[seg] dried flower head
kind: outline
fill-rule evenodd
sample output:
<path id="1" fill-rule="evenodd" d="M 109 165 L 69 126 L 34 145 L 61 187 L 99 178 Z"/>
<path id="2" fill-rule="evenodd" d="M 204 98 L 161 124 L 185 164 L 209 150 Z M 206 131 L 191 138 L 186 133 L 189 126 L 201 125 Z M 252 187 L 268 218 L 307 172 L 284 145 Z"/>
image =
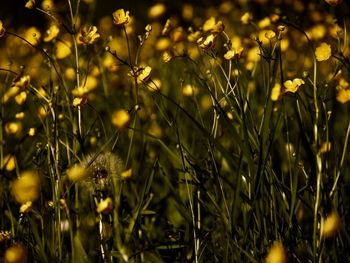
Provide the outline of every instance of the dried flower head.
<path id="1" fill-rule="evenodd" d="M 123 170 L 123 165 L 121 159 L 115 154 L 111 152 L 103 152 L 101 153 L 88 155 L 84 161 L 82 162 L 82 166 L 88 171 L 89 175 L 88 180 L 85 180 L 84 183 L 87 183 L 87 186 L 94 189 L 103 190 L 109 187 L 114 179 L 119 179 Z"/>

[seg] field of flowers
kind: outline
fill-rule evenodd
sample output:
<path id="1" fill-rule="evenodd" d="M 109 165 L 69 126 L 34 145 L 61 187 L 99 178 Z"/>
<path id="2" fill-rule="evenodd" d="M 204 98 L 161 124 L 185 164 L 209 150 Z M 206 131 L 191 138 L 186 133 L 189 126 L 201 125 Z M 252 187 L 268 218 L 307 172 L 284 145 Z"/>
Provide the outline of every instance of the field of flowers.
<path id="1" fill-rule="evenodd" d="M 0 16 L 0 258 L 0 262 L 14 263 L 35 262 L 260 262 L 275 263 L 298 262 L 350 262 L 350 161 L 348 148 L 350 131 L 350 84 L 349 3 L 338 0 L 265 0 L 175 1 L 110 1 L 107 12 L 102 0 L 25 0 L 16 12 L 28 14 L 22 20 L 10 13 Z"/>

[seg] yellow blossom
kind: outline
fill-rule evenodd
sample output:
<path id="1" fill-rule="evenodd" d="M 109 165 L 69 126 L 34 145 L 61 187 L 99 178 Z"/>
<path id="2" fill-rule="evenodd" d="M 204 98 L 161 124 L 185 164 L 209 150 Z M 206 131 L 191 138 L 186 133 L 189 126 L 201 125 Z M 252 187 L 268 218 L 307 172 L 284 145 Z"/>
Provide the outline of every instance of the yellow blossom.
<path id="1" fill-rule="evenodd" d="M 168 18 L 163 28 L 161 33 L 163 36 L 168 34 L 171 30 L 172 29 L 171 20 L 169 19 Z"/>
<path id="2" fill-rule="evenodd" d="M 258 22 L 258 27 L 261 29 L 265 28 L 269 26 L 270 26 L 271 22 L 270 18 L 268 17 L 266 17 L 264 18 Z"/>
<path id="3" fill-rule="evenodd" d="M 243 51 L 243 47 L 237 47 L 239 48 L 234 48 L 228 51 L 224 54 L 224 58 L 227 60 L 230 60 L 234 58 L 239 58 L 241 55 Z"/>
<path id="4" fill-rule="evenodd" d="M 243 14 L 241 18 L 241 20 L 240 18 L 242 24 L 248 24 L 252 21 L 253 17 L 251 13 L 249 12 L 247 12 Z"/>
<path id="5" fill-rule="evenodd" d="M 337 101 L 343 104 L 349 101 L 350 99 L 350 90 L 348 89 L 340 89 L 338 92 L 336 97 Z"/>
<path id="6" fill-rule="evenodd" d="M 39 30 L 35 27 L 31 27 L 27 29 L 24 34 L 24 38 L 32 45 L 35 46 L 39 43 L 41 36 L 41 34 Z"/>
<path id="7" fill-rule="evenodd" d="M 6 31 L 5 26 L 4 28 L 3 23 L 0 19 L 0 37 L 4 36 L 4 35 Z"/>
<path id="8" fill-rule="evenodd" d="M 44 42 L 49 42 L 56 38 L 58 35 L 60 31 L 59 27 L 55 24 L 53 24 L 49 27 L 50 28 L 46 30 L 45 35 L 43 39 Z"/>
<path id="9" fill-rule="evenodd" d="M 25 102 L 27 97 L 27 93 L 24 91 L 15 96 L 15 100 L 18 105 L 23 105 Z"/>
<path id="10" fill-rule="evenodd" d="M 114 125 L 118 128 L 122 128 L 128 125 L 129 121 L 130 121 L 130 117 L 129 113 L 125 110 L 116 110 L 112 115 L 112 121 L 113 125 Z"/>
<path id="11" fill-rule="evenodd" d="M 328 44 L 323 42 L 323 43 L 319 44 L 321 45 L 317 47 L 315 51 L 316 60 L 319 61 L 324 61 L 329 59 L 331 55 L 331 46 Z"/>
<path id="12" fill-rule="evenodd" d="M 18 112 L 20 113 L 16 113 L 15 118 L 18 120 L 23 120 L 25 116 L 25 112 Z"/>
<path id="13" fill-rule="evenodd" d="M 27 1 L 27 3 L 25 5 L 25 7 L 29 9 L 33 9 L 34 8 L 36 3 L 35 0 L 31 0 Z"/>
<path id="14" fill-rule="evenodd" d="M 127 170 L 126 170 L 121 173 L 121 177 L 124 179 L 127 179 L 132 177 L 133 173 L 132 168 L 131 168 Z"/>
<path id="15" fill-rule="evenodd" d="M 5 263 L 25 263 L 27 260 L 27 249 L 22 245 L 16 244 L 6 249 L 4 257 L 5 261 Z"/>
<path id="16" fill-rule="evenodd" d="M 5 130 L 7 134 L 12 135 L 16 135 L 21 132 L 22 128 L 22 124 L 19 122 L 10 122 L 5 124 Z"/>
<path id="17" fill-rule="evenodd" d="M 36 129 L 34 128 L 30 128 L 28 132 L 28 135 L 32 137 L 33 136 L 35 135 L 36 131 Z"/>
<path id="18" fill-rule="evenodd" d="M 29 201 L 34 201 L 39 197 L 40 191 L 39 193 L 40 187 L 40 179 L 38 174 L 36 171 L 30 170 L 31 171 L 26 171 L 21 173 L 19 178 L 13 181 L 11 187 L 12 193 L 14 196 L 17 202 L 23 204 Z"/>
<path id="19" fill-rule="evenodd" d="M 13 171 L 16 167 L 16 157 L 13 155 L 8 155 L 4 157 L 4 166 L 7 172 L 8 171 Z"/>
<path id="20" fill-rule="evenodd" d="M 57 42 L 56 45 L 55 55 L 57 59 L 63 59 L 70 55 L 71 53 L 71 43 L 69 42 Z"/>
<path id="21" fill-rule="evenodd" d="M 197 88 L 189 84 L 186 84 L 182 89 L 182 94 L 185 96 L 189 97 L 194 95 L 197 94 Z"/>
<path id="22" fill-rule="evenodd" d="M 152 68 L 148 66 L 147 66 L 143 68 L 137 72 L 137 83 L 139 83 L 139 84 L 147 80 L 152 70 Z"/>
<path id="23" fill-rule="evenodd" d="M 98 205 L 97 206 L 96 211 L 99 213 L 107 214 L 112 211 L 113 207 L 113 202 L 111 198 L 109 197 L 108 197 L 105 199 L 100 201 Z"/>
<path id="24" fill-rule="evenodd" d="M 85 97 L 84 99 L 84 97 L 76 97 L 78 98 L 74 98 L 73 101 L 72 105 L 75 107 L 82 106 L 80 105 L 84 104 Z"/>
<path id="25" fill-rule="evenodd" d="M 197 44 L 199 44 L 199 47 L 203 49 L 209 49 L 213 47 L 215 43 L 215 38 L 214 34 L 211 34 L 206 37 L 207 38 L 202 37 L 197 40 Z"/>
<path id="26" fill-rule="evenodd" d="M 305 84 L 305 83 L 302 79 L 296 78 L 295 79 L 294 78 L 292 82 L 292 80 L 288 80 L 284 82 L 284 84 L 285 92 L 289 92 L 293 93 L 297 92 L 297 91 L 301 85 Z"/>
<path id="27" fill-rule="evenodd" d="M 29 75 L 25 75 L 23 76 L 15 77 L 17 78 L 13 81 L 12 86 L 16 86 L 20 88 L 25 88 L 29 86 L 30 84 L 30 77 Z"/>
<path id="28" fill-rule="evenodd" d="M 224 30 L 224 26 L 222 22 L 223 21 L 220 21 L 216 22 L 216 19 L 214 17 L 210 17 L 208 20 L 207 19 L 203 25 L 203 30 L 204 32 L 219 33 L 223 31 Z"/>
<path id="29" fill-rule="evenodd" d="M 95 26 L 88 26 L 90 27 L 86 27 L 82 28 L 79 35 L 79 39 L 83 44 L 87 45 L 95 43 L 100 37 L 100 35 L 97 31 L 97 27 Z"/>
<path id="30" fill-rule="evenodd" d="M 161 3 L 158 3 L 154 5 L 148 10 L 148 17 L 152 19 L 156 19 L 160 17 L 166 12 L 166 8 L 165 4 Z"/>
<path id="31" fill-rule="evenodd" d="M 275 242 L 270 248 L 265 260 L 266 263 L 285 263 L 287 262 L 287 258 L 285 250 L 283 244 L 279 242 Z"/>
<path id="32" fill-rule="evenodd" d="M 113 21 L 115 25 L 125 25 L 129 23 L 129 19 L 130 19 L 129 15 L 129 11 L 124 12 L 126 11 L 123 9 L 119 9 L 114 12 L 113 13 Z"/>
<path id="33" fill-rule="evenodd" d="M 271 95 L 271 99 L 272 101 L 276 101 L 280 98 L 281 92 L 281 84 L 277 82 L 276 82 L 273 88 L 272 87 Z"/>
<path id="34" fill-rule="evenodd" d="M 27 213 L 31 210 L 32 206 L 32 202 L 30 201 L 29 201 L 25 203 L 20 206 L 20 213 Z"/>
<path id="35" fill-rule="evenodd" d="M 339 231 L 341 227 L 341 219 L 337 211 L 333 210 L 326 218 L 322 218 L 320 232 L 321 230 L 321 236 L 324 238 L 330 238 L 335 236 Z"/>
<path id="36" fill-rule="evenodd" d="M 67 175 L 70 180 L 74 182 L 81 180 L 89 176 L 88 170 L 81 165 L 79 164 L 75 164 L 67 170 Z"/>
<path id="37" fill-rule="evenodd" d="M 166 63 L 170 61 L 173 57 L 173 55 L 170 51 L 166 51 L 164 52 L 163 52 L 162 56 L 162 60 Z"/>

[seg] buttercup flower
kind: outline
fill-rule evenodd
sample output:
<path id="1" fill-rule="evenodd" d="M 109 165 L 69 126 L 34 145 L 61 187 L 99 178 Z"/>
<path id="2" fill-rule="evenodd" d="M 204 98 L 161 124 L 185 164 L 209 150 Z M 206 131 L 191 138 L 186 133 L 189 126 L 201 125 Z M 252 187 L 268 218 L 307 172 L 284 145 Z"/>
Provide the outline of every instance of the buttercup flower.
<path id="1" fill-rule="evenodd" d="M 338 5 L 342 3 L 342 0 L 325 0 L 325 2 L 332 6 L 334 6 Z"/>
<path id="2" fill-rule="evenodd" d="M 75 182 L 83 179 L 87 177 L 88 177 L 89 174 L 86 168 L 81 165 L 77 164 L 75 165 L 74 165 L 70 168 L 67 171 L 67 175 L 70 180 Z"/>
<path id="3" fill-rule="evenodd" d="M 330 238 L 335 236 L 339 231 L 341 227 L 341 219 L 337 211 L 333 210 L 326 218 L 323 218 L 321 222 L 321 227 L 320 232 L 321 230 L 321 236 L 325 238 Z"/>
<path id="4" fill-rule="evenodd" d="M 215 36 L 212 34 L 209 35 L 205 38 L 202 37 L 197 40 L 197 44 L 198 43 L 200 48 L 205 49 L 209 49 L 213 47 L 215 43 Z"/>
<path id="5" fill-rule="evenodd" d="M 27 250 L 23 245 L 15 244 L 7 249 L 5 253 L 4 258 L 6 263 L 25 263 L 27 260 Z"/>
<path id="6" fill-rule="evenodd" d="M 239 58 L 241 55 L 243 51 L 243 47 L 237 47 L 239 48 L 234 48 L 228 51 L 224 54 L 224 58 L 227 60 L 230 60 L 234 58 Z"/>
<path id="7" fill-rule="evenodd" d="M 126 126 L 129 122 L 130 121 L 130 117 L 129 113 L 125 110 L 117 110 L 119 111 L 115 111 L 112 115 L 112 124 L 116 126 L 118 128 L 122 128 Z"/>
<path id="8" fill-rule="evenodd" d="M 55 55 L 57 59 L 63 59 L 70 55 L 71 53 L 71 43 L 69 42 L 57 42 L 56 46 Z"/>
<path id="9" fill-rule="evenodd" d="M 101 200 L 101 201 L 97 206 L 96 211 L 99 213 L 107 214 L 112 211 L 113 207 L 113 202 L 111 198 L 109 197 L 105 198 L 107 199 Z"/>
<path id="10" fill-rule="evenodd" d="M 60 31 L 58 26 L 56 24 L 52 24 L 47 31 L 46 30 L 45 37 L 43 39 L 44 42 L 49 42 L 56 38 L 58 35 Z"/>
<path id="11" fill-rule="evenodd" d="M 305 84 L 305 83 L 302 79 L 296 78 L 295 79 L 294 78 L 292 82 L 292 80 L 288 80 L 284 82 L 284 84 L 285 92 L 289 92 L 293 93 L 297 92 L 297 91 L 301 85 Z"/>
<path id="12" fill-rule="evenodd" d="M 253 17 L 251 13 L 249 12 L 247 12 L 243 14 L 241 18 L 241 23 L 244 24 L 248 24 L 252 21 Z"/>
<path id="13" fill-rule="evenodd" d="M 27 1 L 27 3 L 25 5 L 25 7 L 29 9 L 33 9 L 34 8 L 36 3 L 35 0 L 31 0 Z"/>
<path id="14" fill-rule="evenodd" d="M 319 61 L 324 61 L 329 59 L 331 55 L 331 46 L 329 44 L 325 43 L 321 43 L 321 45 L 316 48 L 315 52 L 316 60 Z"/>
<path id="15" fill-rule="evenodd" d="M 119 26 L 128 24 L 130 18 L 129 15 L 129 11 L 124 12 L 126 11 L 123 9 L 118 9 L 112 14 L 113 16 L 113 21 L 115 25 L 119 25 Z"/>
<path id="16" fill-rule="evenodd" d="M 100 37 L 100 35 L 97 31 L 97 27 L 95 26 L 88 26 L 90 27 L 86 27 L 82 28 L 81 33 L 80 31 L 79 39 L 83 44 L 87 45 L 95 43 Z"/>
<path id="17" fill-rule="evenodd" d="M 281 94 L 281 84 L 277 82 L 276 82 L 273 88 L 272 87 L 271 95 L 271 99 L 272 101 L 276 101 L 280 98 Z"/>
<path id="18" fill-rule="evenodd" d="M 29 201 L 33 202 L 34 201 L 39 197 L 40 191 L 39 193 L 40 187 L 40 179 L 38 173 L 35 171 L 32 170 L 28 171 L 22 172 L 19 178 L 13 181 L 11 188 L 13 194 L 15 198 L 18 203 L 24 204 Z"/>
<path id="19" fill-rule="evenodd" d="M 265 262 L 268 263 L 285 263 L 287 262 L 287 258 L 285 250 L 282 243 L 278 242 L 275 242 L 270 248 L 267 257 L 265 258 Z"/>

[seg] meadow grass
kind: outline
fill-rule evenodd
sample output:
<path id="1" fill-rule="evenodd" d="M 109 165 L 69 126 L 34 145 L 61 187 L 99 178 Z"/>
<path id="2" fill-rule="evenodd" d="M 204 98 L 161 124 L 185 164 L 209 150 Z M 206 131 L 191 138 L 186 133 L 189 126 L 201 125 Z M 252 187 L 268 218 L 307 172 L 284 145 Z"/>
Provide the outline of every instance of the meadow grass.
<path id="1" fill-rule="evenodd" d="M 348 143 L 350 132 L 349 100 L 350 96 L 347 3 L 335 0 L 302 2 L 298 1 L 224 1 L 204 7 L 180 3 L 175 12 L 164 1 L 149 7 L 146 21 L 119 5 L 108 16 L 98 17 L 93 16 L 101 3 L 93 0 L 41 1 L 29 0 L 22 8 L 41 14 L 47 22 L 42 28 L 22 24 L 20 28 L 12 28 L 8 18 L 2 17 L 0 23 L 0 83 L 1 109 L 0 142 L 0 208 L 0 256 L 4 262 L 266 262 L 274 263 L 295 262 L 350 262 L 349 249 L 349 172 Z"/>

